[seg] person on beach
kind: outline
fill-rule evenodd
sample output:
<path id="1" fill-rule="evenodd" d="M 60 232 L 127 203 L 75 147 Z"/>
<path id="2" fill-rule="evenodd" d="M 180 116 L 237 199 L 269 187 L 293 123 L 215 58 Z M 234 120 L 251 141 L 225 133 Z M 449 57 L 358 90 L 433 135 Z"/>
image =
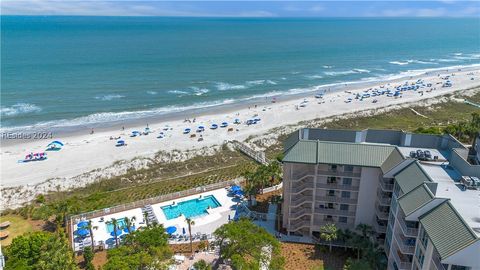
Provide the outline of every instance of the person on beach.
<path id="1" fill-rule="evenodd" d="M 94 134 L 94 129 L 92 127 L 90 134 Z"/>

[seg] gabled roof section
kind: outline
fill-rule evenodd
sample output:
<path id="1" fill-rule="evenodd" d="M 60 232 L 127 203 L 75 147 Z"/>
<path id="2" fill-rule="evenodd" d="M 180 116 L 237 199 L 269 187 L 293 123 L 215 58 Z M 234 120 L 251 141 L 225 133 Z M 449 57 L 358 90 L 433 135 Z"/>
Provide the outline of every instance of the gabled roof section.
<path id="1" fill-rule="evenodd" d="M 317 164 L 317 141 L 305 141 L 303 140 L 298 142 L 290 148 L 283 159 L 283 162 L 304 163 Z"/>
<path id="2" fill-rule="evenodd" d="M 448 200 L 420 217 L 420 222 L 437 250 L 442 260 L 470 245 L 479 239 L 476 236 Z"/>
<path id="3" fill-rule="evenodd" d="M 395 148 L 394 146 L 386 145 L 365 144 L 355 143 L 343 143 L 319 141 L 300 140 L 286 152 L 283 162 L 304 163 L 311 163 L 335 164 L 374 167 L 380 167 L 384 161 L 391 153 Z"/>
<path id="4" fill-rule="evenodd" d="M 432 200 L 434 196 L 425 184 L 422 184 L 412 190 L 408 193 L 401 196 L 398 201 L 400 206 L 404 212 L 406 216 L 410 215 L 410 214 Z"/>
<path id="5" fill-rule="evenodd" d="M 318 163 L 335 164 L 350 165 L 372 167 L 380 167 L 385 160 L 396 147 L 389 145 L 361 144 L 362 143 L 347 143 L 325 142 L 318 142 Z"/>
<path id="6" fill-rule="evenodd" d="M 398 148 L 395 147 L 394 149 L 380 167 L 384 175 L 386 173 L 402 162 L 404 159 L 403 155 L 402 155 L 398 149 Z"/>
<path id="7" fill-rule="evenodd" d="M 425 182 L 431 182 L 431 180 L 418 163 L 419 162 L 412 162 L 412 163 L 396 174 L 394 178 L 395 178 L 397 185 L 399 185 L 404 194 L 408 193 L 412 190 L 420 185 Z"/>

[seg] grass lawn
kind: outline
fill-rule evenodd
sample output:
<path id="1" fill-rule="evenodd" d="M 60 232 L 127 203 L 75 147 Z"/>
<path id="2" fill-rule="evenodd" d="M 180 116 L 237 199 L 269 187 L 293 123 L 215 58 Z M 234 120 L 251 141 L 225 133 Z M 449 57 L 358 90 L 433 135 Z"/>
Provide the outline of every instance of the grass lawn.
<path id="1" fill-rule="evenodd" d="M 18 215 L 8 215 L 0 217 L 0 223 L 7 221 L 11 222 L 10 226 L 4 229 L 4 230 L 9 232 L 9 236 L 5 239 L 0 241 L 1 246 L 6 246 L 10 244 L 13 238 L 22 234 L 34 231 L 42 230 L 43 222 L 41 221 L 34 221 L 25 219 Z"/>

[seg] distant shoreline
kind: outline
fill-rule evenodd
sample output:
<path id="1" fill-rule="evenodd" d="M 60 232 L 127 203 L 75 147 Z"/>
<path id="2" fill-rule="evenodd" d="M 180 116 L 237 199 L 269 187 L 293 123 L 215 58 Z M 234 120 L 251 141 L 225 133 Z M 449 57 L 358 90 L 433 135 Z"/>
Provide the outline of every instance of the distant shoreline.
<path id="1" fill-rule="evenodd" d="M 222 113 L 228 114 L 246 108 L 256 106 L 268 106 L 274 97 L 277 102 L 286 102 L 309 97 L 319 92 L 323 92 L 327 90 L 331 93 L 354 90 L 360 88 L 373 87 L 380 84 L 394 83 L 403 81 L 407 79 L 416 79 L 431 75 L 435 73 L 452 72 L 476 70 L 480 67 L 480 63 L 466 66 L 452 66 L 433 69 L 427 69 L 414 71 L 408 75 L 392 75 L 393 79 L 382 80 L 382 78 L 370 81 L 356 81 L 330 84 L 326 86 L 318 86 L 317 89 L 294 94 L 283 93 L 275 96 L 261 97 L 229 104 L 218 105 L 211 107 L 161 114 L 140 118 L 128 119 L 121 121 L 115 121 L 72 126 L 49 127 L 47 128 L 39 126 L 15 127 L 0 128 L 0 144 L 5 145 L 21 144 L 29 141 L 24 139 L 4 139 L 8 136 L 22 136 L 26 137 L 33 134 L 43 134 L 40 136 L 46 136 L 45 141 L 59 137 L 69 137 L 89 134 L 92 129 L 96 132 L 112 132 L 121 131 L 122 128 L 129 129 L 137 129 L 145 127 L 147 125 L 155 125 L 163 122 L 176 121 L 201 117 L 206 115 Z"/>

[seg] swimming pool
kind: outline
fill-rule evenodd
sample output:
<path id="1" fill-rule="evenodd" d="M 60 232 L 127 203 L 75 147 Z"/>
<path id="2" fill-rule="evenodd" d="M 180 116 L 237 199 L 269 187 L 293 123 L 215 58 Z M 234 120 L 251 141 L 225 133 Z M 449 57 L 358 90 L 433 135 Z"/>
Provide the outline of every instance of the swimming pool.
<path id="1" fill-rule="evenodd" d="M 121 219 L 117 219 L 117 225 L 119 229 L 122 229 L 126 227 L 125 223 L 125 219 L 123 218 Z M 112 233 L 114 231 L 113 224 L 112 225 L 109 221 L 108 224 L 106 221 L 106 225 L 108 233 Z"/>
<path id="2" fill-rule="evenodd" d="M 168 220 L 173 219 L 178 217 L 182 214 L 187 218 L 194 217 L 209 213 L 206 211 L 209 207 L 212 208 L 216 208 L 222 205 L 217 200 L 213 195 L 209 195 L 204 197 L 190 200 L 178 203 L 179 204 L 165 206 L 161 207 L 167 219 Z"/>

